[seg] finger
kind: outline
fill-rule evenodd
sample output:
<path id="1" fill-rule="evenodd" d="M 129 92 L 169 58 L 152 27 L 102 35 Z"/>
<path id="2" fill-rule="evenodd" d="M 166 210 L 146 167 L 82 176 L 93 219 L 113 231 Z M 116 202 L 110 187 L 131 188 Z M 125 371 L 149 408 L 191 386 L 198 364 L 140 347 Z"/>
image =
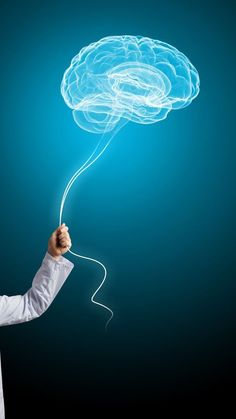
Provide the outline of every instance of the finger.
<path id="1" fill-rule="evenodd" d="M 60 242 L 60 243 L 67 246 L 71 244 L 71 241 L 69 240 L 63 240 L 61 241 Z"/>
<path id="2" fill-rule="evenodd" d="M 60 239 L 64 238 L 68 238 L 69 240 L 69 236 L 68 232 L 64 232 L 60 234 L 59 234 L 58 238 Z"/>
<path id="3" fill-rule="evenodd" d="M 64 223 L 60 226 L 56 228 L 58 229 L 54 230 L 54 232 L 52 234 L 53 237 L 58 236 L 58 235 L 61 231 L 61 229 L 64 229 L 66 227 Z"/>
<path id="4" fill-rule="evenodd" d="M 61 225 L 57 227 L 56 231 L 60 231 L 65 228 L 67 228 L 68 230 L 68 228 L 64 222 L 62 225 L 61 223 Z"/>
<path id="5" fill-rule="evenodd" d="M 64 236 L 68 233 L 67 232 L 66 230 L 61 232 L 60 229 L 58 232 L 57 230 L 55 237 L 56 235 L 57 239 L 59 239 L 63 237 L 66 237 Z"/>
<path id="6" fill-rule="evenodd" d="M 58 234 L 63 233 L 68 231 L 68 227 L 66 226 L 58 229 Z"/>
<path id="7" fill-rule="evenodd" d="M 64 245 L 62 246 L 61 247 L 61 248 L 66 249 L 70 249 L 71 247 L 71 245 Z"/>
<path id="8" fill-rule="evenodd" d="M 63 246 L 68 246 L 72 243 L 68 240 L 62 239 L 64 240 L 60 240 L 60 245 Z"/>

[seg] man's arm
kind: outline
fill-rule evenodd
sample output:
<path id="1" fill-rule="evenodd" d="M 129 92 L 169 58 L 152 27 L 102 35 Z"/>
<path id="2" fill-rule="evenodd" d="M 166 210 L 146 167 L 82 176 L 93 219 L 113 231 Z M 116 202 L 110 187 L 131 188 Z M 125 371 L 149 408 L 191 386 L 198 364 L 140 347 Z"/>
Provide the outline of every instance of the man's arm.
<path id="1" fill-rule="evenodd" d="M 71 245 L 68 229 L 65 225 L 62 225 L 54 232 L 49 240 L 48 246 L 48 250 L 43 260 L 41 265 L 34 278 L 31 289 L 23 296 L 19 295 L 10 297 L 8 296 L 0 296 L 0 326 L 9 325 L 29 321 L 35 319 L 45 312 L 56 296 L 73 268 L 74 264 L 62 256 L 62 255 L 67 252 Z"/>

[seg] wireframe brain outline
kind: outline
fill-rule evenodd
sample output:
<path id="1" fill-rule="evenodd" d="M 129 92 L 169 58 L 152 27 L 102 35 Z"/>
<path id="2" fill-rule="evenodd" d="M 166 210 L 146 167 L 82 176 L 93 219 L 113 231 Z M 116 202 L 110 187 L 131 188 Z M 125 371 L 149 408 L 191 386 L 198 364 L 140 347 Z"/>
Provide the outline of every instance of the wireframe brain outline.
<path id="1" fill-rule="evenodd" d="M 102 133 L 112 131 L 121 118 L 134 122 L 144 124 L 151 124 L 165 119 L 170 111 L 188 106 L 198 94 L 200 82 L 197 70 L 185 55 L 172 46 L 159 40 L 154 40 L 147 37 L 125 35 L 121 36 L 108 36 L 83 48 L 72 60 L 69 68 L 65 71 L 61 85 L 61 92 L 66 103 L 73 111 L 74 120 L 84 130 L 95 133 Z"/>

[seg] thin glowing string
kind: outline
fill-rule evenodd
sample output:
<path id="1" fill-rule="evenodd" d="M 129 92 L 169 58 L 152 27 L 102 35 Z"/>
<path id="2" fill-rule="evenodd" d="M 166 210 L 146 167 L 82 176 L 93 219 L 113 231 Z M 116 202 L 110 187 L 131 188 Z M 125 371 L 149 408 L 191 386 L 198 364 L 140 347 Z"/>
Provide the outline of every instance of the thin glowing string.
<path id="1" fill-rule="evenodd" d="M 112 131 L 111 136 L 108 140 L 104 139 L 105 134 L 104 132 L 102 136 L 97 145 L 92 153 L 83 165 L 76 171 L 67 184 L 62 197 L 60 208 L 59 221 L 59 225 L 63 224 L 62 223 L 62 216 L 66 198 L 73 184 L 81 174 L 89 168 L 104 152 L 112 140 L 118 132 L 128 121 L 124 120 Z M 104 275 L 102 280 L 98 288 L 96 289 L 91 298 L 91 302 L 103 308 L 109 312 L 110 316 L 106 322 L 105 329 L 107 330 L 108 325 L 112 319 L 114 315 L 113 311 L 107 306 L 94 299 L 96 295 L 103 285 L 106 279 L 107 275 L 107 270 L 104 264 L 98 260 L 90 257 L 75 253 L 69 249 L 68 251 L 73 255 L 79 258 L 85 259 L 93 262 L 98 264 L 102 267 L 104 271 Z M 98 150 L 100 145 L 106 143 L 102 146 L 102 150 L 96 155 L 97 150 Z M 94 155 L 97 156 L 92 160 L 91 160 Z"/>

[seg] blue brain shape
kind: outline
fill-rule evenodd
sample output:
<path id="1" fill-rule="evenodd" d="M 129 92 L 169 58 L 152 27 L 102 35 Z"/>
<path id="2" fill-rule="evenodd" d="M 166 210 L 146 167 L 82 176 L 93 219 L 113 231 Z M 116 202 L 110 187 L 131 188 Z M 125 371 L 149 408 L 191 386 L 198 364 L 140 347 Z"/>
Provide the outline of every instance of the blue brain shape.
<path id="1" fill-rule="evenodd" d="M 66 103 L 73 111 L 74 120 L 81 128 L 94 133 L 102 133 L 112 131 L 122 118 L 134 122 L 144 124 L 151 124 L 165 119 L 170 111 L 187 107 L 199 93 L 199 76 L 196 69 L 185 55 L 169 44 L 146 37 L 124 35 L 126 36 L 108 36 L 83 48 L 72 60 L 69 68 L 65 71 L 61 85 L 61 92 Z"/>

